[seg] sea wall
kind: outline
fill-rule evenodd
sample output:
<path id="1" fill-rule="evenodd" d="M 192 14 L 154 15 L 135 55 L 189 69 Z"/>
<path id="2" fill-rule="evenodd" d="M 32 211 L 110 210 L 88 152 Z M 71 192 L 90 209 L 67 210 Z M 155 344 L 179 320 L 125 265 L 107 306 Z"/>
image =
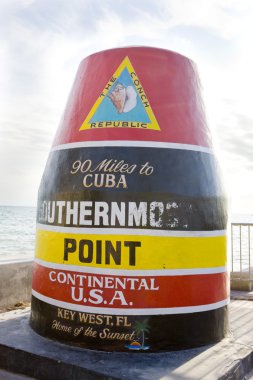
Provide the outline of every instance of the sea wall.
<path id="1" fill-rule="evenodd" d="M 32 268 L 32 260 L 28 261 L 24 261 L 6 262 L 0 263 L 0 309 L 13 306 L 19 302 L 30 302 L 31 296 L 31 290 Z"/>

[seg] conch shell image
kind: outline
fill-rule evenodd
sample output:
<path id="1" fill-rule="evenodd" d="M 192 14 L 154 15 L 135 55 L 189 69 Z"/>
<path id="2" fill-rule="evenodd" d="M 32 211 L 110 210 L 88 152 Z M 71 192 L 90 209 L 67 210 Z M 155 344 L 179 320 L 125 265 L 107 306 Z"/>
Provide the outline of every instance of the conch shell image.
<path id="1" fill-rule="evenodd" d="M 118 113 L 125 113 L 131 111 L 137 104 L 137 95 L 133 87 L 134 86 L 130 86 L 124 87 L 122 83 L 117 83 L 114 89 L 108 96 L 117 110 Z"/>

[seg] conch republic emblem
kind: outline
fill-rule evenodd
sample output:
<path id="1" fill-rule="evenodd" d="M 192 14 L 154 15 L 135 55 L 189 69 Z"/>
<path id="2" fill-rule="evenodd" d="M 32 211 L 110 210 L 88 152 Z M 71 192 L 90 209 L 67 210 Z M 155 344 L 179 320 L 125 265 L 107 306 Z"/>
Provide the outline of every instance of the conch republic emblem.
<path id="1" fill-rule="evenodd" d="M 38 197 L 36 247 L 32 287 L 31 326 L 39 334 L 71 345 L 98 350 L 149 352 L 199 346 L 221 340 L 228 331 L 227 310 L 229 299 L 226 253 L 226 203 L 202 103 L 196 66 L 188 58 L 170 51 L 147 47 L 128 47 L 99 52 L 84 59 L 81 63 L 41 181 Z"/>
<path id="2" fill-rule="evenodd" d="M 79 130 L 102 127 L 127 127 L 160 130 L 155 117 L 152 111 L 150 104 L 138 77 L 128 57 L 126 57 L 119 66 L 116 71 L 109 80 Z"/>

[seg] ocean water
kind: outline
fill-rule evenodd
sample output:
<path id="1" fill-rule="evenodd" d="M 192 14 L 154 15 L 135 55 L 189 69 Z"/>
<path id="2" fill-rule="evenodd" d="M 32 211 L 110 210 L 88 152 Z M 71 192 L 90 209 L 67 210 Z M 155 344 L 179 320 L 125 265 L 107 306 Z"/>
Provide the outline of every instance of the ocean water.
<path id="1" fill-rule="evenodd" d="M 35 239 L 36 221 L 36 208 L 34 207 L 0 206 L 0 261 L 24 260 L 33 258 L 34 256 Z"/>

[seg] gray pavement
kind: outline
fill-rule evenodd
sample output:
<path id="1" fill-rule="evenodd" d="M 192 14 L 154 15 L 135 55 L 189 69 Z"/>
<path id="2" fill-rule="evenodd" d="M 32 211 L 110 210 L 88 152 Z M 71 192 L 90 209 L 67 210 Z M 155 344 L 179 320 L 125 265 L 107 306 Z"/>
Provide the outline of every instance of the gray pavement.
<path id="1" fill-rule="evenodd" d="M 86 350 L 68 346 L 39 336 L 31 330 L 28 324 L 30 309 L 21 310 L 0 314 L 0 368 L 14 372 L 19 372 L 36 379 L 57 380 L 91 379 L 162 380 L 177 379 L 188 380 L 197 380 L 201 379 L 212 380 L 241 380 L 252 379 L 253 361 L 253 302 L 246 299 L 232 299 L 230 306 L 230 332 L 228 336 L 217 344 L 191 349 L 178 351 L 164 352 L 158 354 L 138 353 L 110 353 Z M 18 377 L 6 377 L 7 380 L 18 380 Z M 232 292 L 232 297 L 237 298 L 241 296 Z M 5 379 L 0 375 L 0 379 Z"/>

